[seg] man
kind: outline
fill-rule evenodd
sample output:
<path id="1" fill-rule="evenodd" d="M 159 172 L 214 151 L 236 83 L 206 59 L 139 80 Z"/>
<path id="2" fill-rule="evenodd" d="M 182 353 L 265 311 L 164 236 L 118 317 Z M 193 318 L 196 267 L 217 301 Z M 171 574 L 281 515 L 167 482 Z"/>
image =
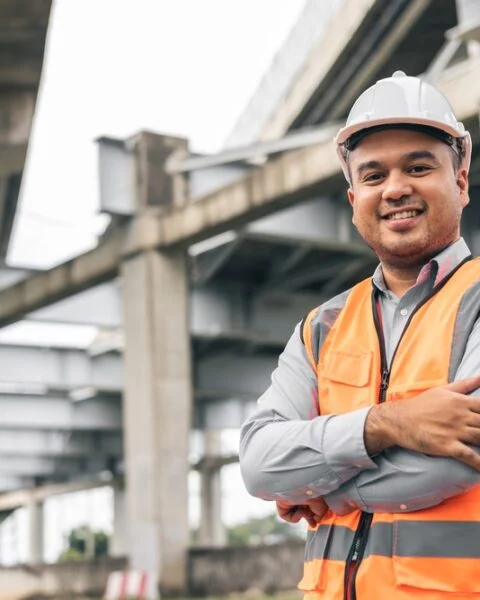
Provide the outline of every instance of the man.
<path id="1" fill-rule="evenodd" d="M 353 210 L 353 224 L 381 261 L 372 277 L 313 310 L 295 330 L 279 360 L 270 387 L 259 400 L 257 411 L 243 425 L 240 452 L 242 473 L 248 490 L 257 497 L 276 501 L 281 517 L 294 522 L 304 517 L 309 524 L 302 589 L 307 598 L 333 600 L 473 599 L 480 596 L 480 456 L 475 447 L 480 445 L 480 403 L 477 399 L 480 375 L 480 262 L 472 257 L 460 234 L 461 213 L 468 202 L 468 175 L 472 141 L 444 98 L 433 86 L 398 71 L 391 77 L 379 81 L 360 96 L 336 139 L 337 151 L 349 185 L 348 198 Z"/>

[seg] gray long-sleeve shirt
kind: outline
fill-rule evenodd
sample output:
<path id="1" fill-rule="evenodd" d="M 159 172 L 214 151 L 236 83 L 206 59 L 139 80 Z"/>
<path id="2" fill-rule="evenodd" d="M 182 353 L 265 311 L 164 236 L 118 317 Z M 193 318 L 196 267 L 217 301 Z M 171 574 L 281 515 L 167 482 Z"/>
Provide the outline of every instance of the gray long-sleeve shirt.
<path id="1" fill-rule="evenodd" d="M 272 384 L 259 400 L 257 410 L 244 424 L 241 435 L 240 454 L 242 472 L 247 489 L 254 495 L 267 499 L 284 499 L 293 502 L 300 502 L 322 495 L 336 512 L 347 512 L 356 506 L 368 511 L 411 511 L 434 505 L 479 481 L 480 474 L 455 459 L 432 457 L 399 448 L 391 448 L 373 459 L 366 453 L 363 434 L 369 407 L 341 415 L 318 416 L 318 404 L 316 376 L 308 360 L 297 326 L 279 360 L 279 364 L 272 376 Z M 372 281 L 379 291 L 387 356 L 389 362 L 409 315 L 430 292 L 433 286 L 447 276 L 470 252 L 462 238 L 431 260 L 422 270 L 415 285 L 399 300 L 386 288 L 380 266 L 375 273 Z M 460 379 L 477 374 L 480 370 L 480 321 L 474 326 L 455 378 Z"/>

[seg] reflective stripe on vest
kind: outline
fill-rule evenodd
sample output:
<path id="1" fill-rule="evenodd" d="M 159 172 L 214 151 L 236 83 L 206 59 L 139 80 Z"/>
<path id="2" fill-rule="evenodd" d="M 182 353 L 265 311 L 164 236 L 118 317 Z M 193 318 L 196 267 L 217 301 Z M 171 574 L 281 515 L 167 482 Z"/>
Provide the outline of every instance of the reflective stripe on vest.
<path id="1" fill-rule="evenodd" d="M 391 523 L 375 522 L 371 528 L 365 552 L 364 559 L 371 555 L 376 555 L 389 557 L 396 556 L 430 558 L 467 558 L 480 560 L 480 522 L 430 521 L 396 521 Z M 339 525 L 320 526 L 318 530 L 308 532 L 305 561 L 320 560 L 324 559 L 345 561 L 353 540 L 355 532 L 347 527 Z M 461 544 L 443 544 L 444 540 L 461 540 Z"/>
<path id="2" fill-rule="evenodd" d="M 470 600 L 480 595 L 480 485 L 429 509 L 403 514 L 376 513 L 373 517 L 363 557 L 357 572 L 355 589 L 357 600 L 404 600 L 414 597 L 424 600 L 443 600 L 454 594 L 455 600 Z M 448 384 L 453 344 L 465 345 L 472 326 L 456 329 L 462 297 L 480 278 L 480 259 L 475 259 L 461 266 L 413 315 L 399 343 L 391 367 L 386 401 L 401 401 L 436 386 Z M 353 288 L 318 353 L 317 374 L 321 414 L 338 414 L 352 411 L 378 402 L 381 374 L 381 354 L 372 311 L 372 280 L 366 280 Z M 317 531 L 309 531 L 306 549 L 304 576 L 298 587 L 314 600 L 343 600 L 346 563 L 361 513 L 357 509 L 348 515 L 338 516 L 328 511 Z M 311 362 L 317 353 L 308 347 L 305 335 L 307 352 Z M 306 325 L 313 321 L 317 312 L 313 311 L 306 319 Z M 458 339 L 458 330 L 465 340 Z M 480 307 L 480 297 L 475 304 Z"/>

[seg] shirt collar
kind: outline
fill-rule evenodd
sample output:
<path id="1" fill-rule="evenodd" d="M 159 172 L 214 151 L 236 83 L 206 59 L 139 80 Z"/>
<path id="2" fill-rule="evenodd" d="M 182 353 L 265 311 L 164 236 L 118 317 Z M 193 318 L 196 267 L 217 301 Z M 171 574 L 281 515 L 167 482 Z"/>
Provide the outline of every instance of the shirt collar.
<path id="1" fill-rule="evenodd" d="M 415 285 L 419 285 L 430 279 L 432 280 L 432 289 L 444 279 L 468 257 L 472 254 L 462 237 L 458 240 L 443 250 L 423 266 L 417 278 Z M 389 291 L 385 283 L 381 265 L 379 264 L 374 272 L 372 280 L 375 287 L 381 292 L 386 293 Z"/>

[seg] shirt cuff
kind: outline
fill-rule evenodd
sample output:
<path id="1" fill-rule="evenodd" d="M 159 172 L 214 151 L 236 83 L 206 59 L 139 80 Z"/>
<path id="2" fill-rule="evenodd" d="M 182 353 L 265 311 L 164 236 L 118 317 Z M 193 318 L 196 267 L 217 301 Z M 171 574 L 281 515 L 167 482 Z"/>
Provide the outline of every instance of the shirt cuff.
<path id="1" fill-rule="evenodd" d="M 372 407 L 369 406 L 352 412 L 333 416 L 325 423 L 322 445 L 326 462 L 332 471 L 342 483 L 352 478 L 365 469 L 376 469 L 377 465 L 368 454 L 365 447 L 364 434 L 365 422 L 368 414 Z"/>

